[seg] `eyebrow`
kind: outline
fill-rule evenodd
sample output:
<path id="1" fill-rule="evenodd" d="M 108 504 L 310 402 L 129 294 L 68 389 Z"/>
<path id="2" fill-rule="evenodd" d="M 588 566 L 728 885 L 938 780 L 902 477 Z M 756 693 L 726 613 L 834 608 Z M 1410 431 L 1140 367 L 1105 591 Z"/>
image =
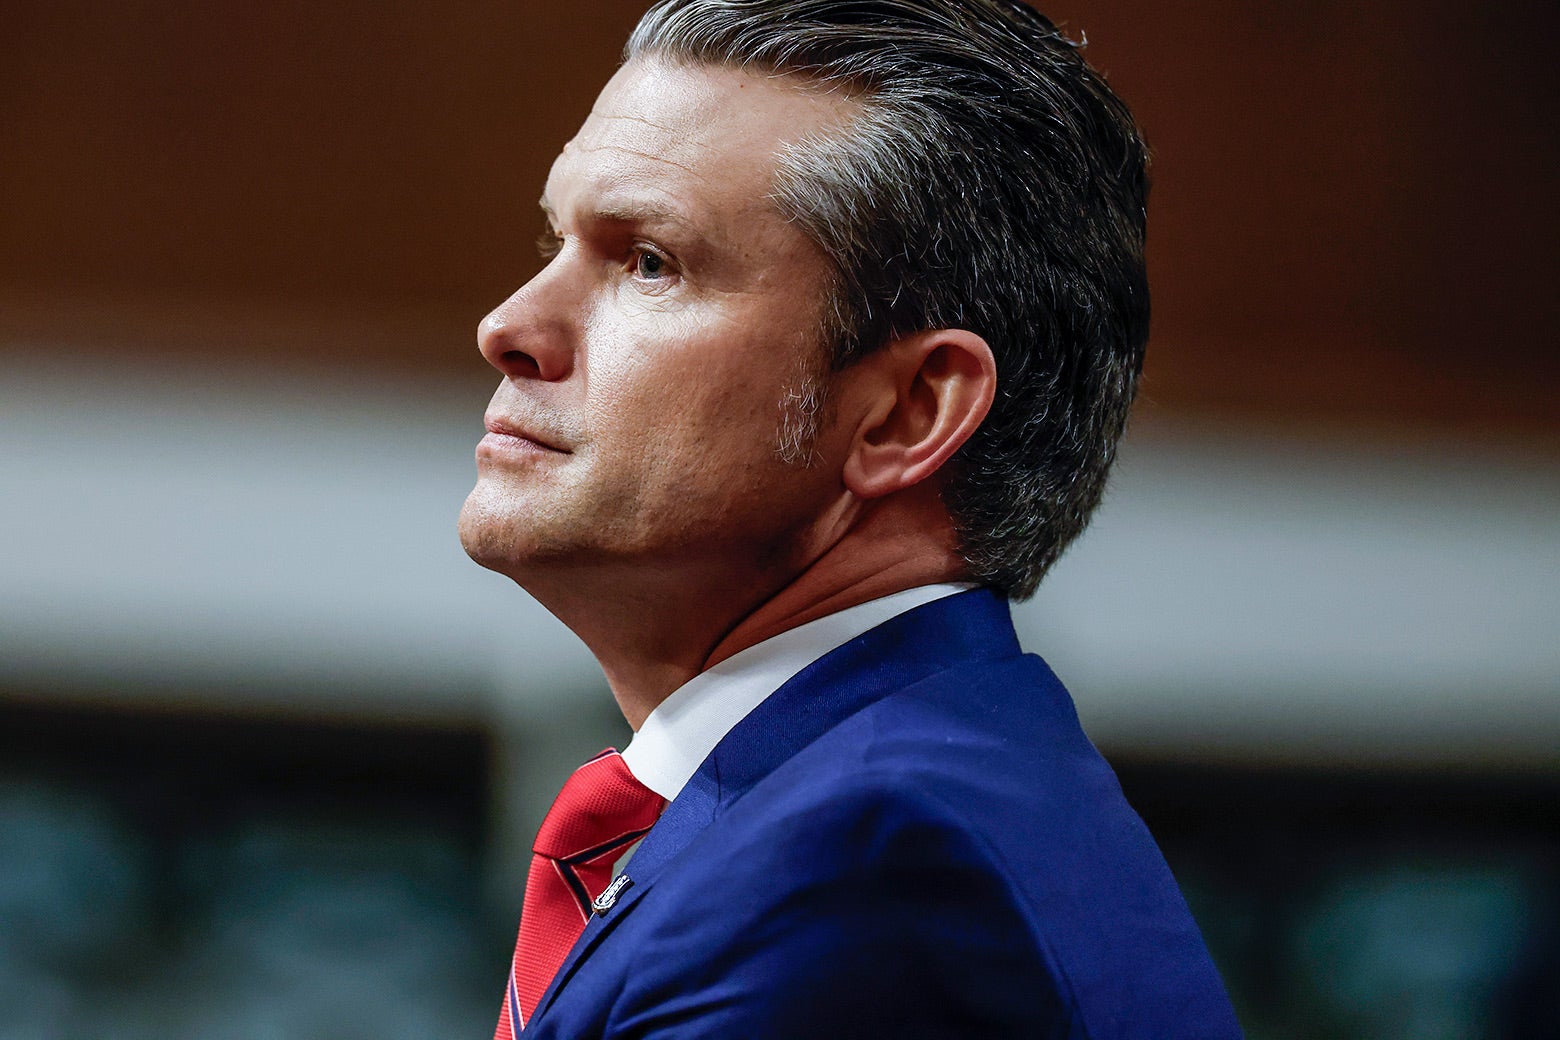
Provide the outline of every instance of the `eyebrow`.
<path id="1" fill-rule="evenodd" d="M 615 202 L 608 202 L 590 207 L 589 213 L 592 218 L 616 223 L 673 224 L 685 227 L 691 223 L 689 217 L 681 210 L 648 202 L 627 201 Z M 556 221 L 556 212 L 545 193 L 539 200 L 539 206 L 550 221 Z"/>

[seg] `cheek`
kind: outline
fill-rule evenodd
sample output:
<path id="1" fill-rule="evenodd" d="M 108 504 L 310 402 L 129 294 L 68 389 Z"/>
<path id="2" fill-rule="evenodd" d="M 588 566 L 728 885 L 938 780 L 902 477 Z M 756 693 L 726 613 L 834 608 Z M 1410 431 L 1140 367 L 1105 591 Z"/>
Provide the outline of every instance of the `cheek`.
<path id="1" fill-rule="evenodd" d="M 590 419 L 601 434 L 610 430 L 613 437 L 643 437 L 645 441 L 703 445 L 707 449 L 728 454 L 744 441 L 760 440 L 765 448 L 772 446 L 785 382 L 773 358 L 774 345 L 705 334 L 689 339 L 669 336 L 651 345 L 633 345 L 592 358 L 588 384 Z"/>

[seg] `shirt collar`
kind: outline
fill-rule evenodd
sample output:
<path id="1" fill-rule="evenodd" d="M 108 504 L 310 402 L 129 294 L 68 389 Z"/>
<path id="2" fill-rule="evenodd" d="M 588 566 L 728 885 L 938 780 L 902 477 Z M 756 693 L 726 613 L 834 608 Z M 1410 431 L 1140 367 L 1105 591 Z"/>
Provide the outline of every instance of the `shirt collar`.
<path id="1" fill-rule="evenodd" d="M 819 618 L 748 647 L 689 680 L 670 695 L 650 713 L 621 755 L 636 780 L 671 802 L 722 738 L 772 693 L 817 658 L 910 609 L 971 588 L 967 583 L 942 583 L 905 590 Z"/>

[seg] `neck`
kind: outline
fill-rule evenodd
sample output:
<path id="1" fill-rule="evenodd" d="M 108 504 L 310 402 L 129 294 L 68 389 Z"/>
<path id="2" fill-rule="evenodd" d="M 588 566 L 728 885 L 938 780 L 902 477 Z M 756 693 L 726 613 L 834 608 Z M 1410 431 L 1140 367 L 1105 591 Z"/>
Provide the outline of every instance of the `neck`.
<path id="1" fill-rule="evenodd" d="M 789 559 L 769 566 L 734 566 L 727 560 L 701 560 L 697 564 L 635 565 L 625 579 L 622 569 L 606 568 L 592 574 L 527 575 L 522 584 L 585 642 L 599 662 L 622 712 L 635 731 L 655 707 L 693 676 L 748 647 L 814 619 L 909 588 L 964 578 L 965 570 L 948 517 L 934 488 L 922 484 L 884 499 L 856 503 L 811 535 Z"/>
<path id="2" fill-rule="evenodd" d="M 739 621 L 711 648 L 702 665 L 706 669 L 746 648 L 782 632 L 855 605 L 910 588 L 963 579 L 967 568 L 959 555 L 952 527 L 932 487 L 920 486 L 870 506 L 852 529 L 780 590 Z"/>

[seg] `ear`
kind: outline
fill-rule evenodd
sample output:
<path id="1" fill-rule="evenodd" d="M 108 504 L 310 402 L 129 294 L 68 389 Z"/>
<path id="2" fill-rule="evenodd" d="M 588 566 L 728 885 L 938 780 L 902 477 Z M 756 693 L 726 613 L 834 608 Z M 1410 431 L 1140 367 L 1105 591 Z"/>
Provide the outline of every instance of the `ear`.
<path id="1" fill-rule="evenodd" d="M 877 498 L 911 487 L 935 473 L 970 437 L 989 412 L 996 391 L 996 364 L 986 340 L 964 329 L 927 330 L 895 340 L 857 363 L 869 402 L 857 429 L 843 472 L 846 488 L 860 498 Z"/>

